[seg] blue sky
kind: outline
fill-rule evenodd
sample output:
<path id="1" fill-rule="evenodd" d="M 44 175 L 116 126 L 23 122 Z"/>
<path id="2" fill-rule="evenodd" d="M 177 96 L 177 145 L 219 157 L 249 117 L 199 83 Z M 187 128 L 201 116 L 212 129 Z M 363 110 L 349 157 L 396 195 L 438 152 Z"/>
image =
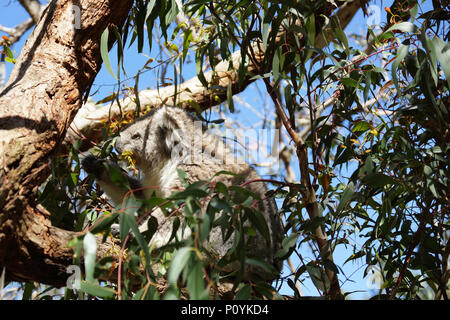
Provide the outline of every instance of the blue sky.
<path id="1" fill-rule="evenodd" d="M 343 268 L 344 273 L 349 278 L 342 287 L 344 291 L 354 291 L 361 290 L 365 292 L 352 294 L 349 298 L 358 299 L 364 299 L 374 295 L 369 290 L 363 275 L 364 265 L 359 261 L 343 265 L 343 261 L 352 253 L 340 245 L 334 253 L 335 263 Z M 267 98 L 264 86 L 257 82 L 248 87 L 243 93 L 239 94 L 239 98 L 251 105 L 260 112 L 265 107 L 273 112 L 273 105 Z M 10 1 L 3 1 L 0 5 L 0 24 L 7 27 L 12 27 L 28 18 L 28 14 L 18 3 Z M 91 94 L 95 92 L 94 99 L 99 100 L 115 91 L 117 87 L 117 81 L 102 67 L 91 90 Z M 134 76 L 137 72 L 147 61 L 150 56 L 148 52 L 148 47 L 144 46 L 144 53 L 138 54 L 135 44 L 125 52 L 124 64 L 129 77 Z M 346 29 L 347 36 L 352 33 L 365 34 L 367 18 L 360 11 Z M 247 108 L 235 101 L 235 108 L 242 111 L 231 117 L 247 125 L 254 123 L 258 118 Z M 140 76 L 139 89 L 155 88 L 159 69 L 155 68 L 151 71 L 145 73 Z M 370 3 L 379 6 L 381 17 L 381 22 L 385 22 L 385 13 L 383 8 L 391 5 L 392 1 L 373 1 Z M 317 295 L 317 291 L 310 281 L 306 281 L 302 289 L 304 295 Z M 193 64 L 183 66 L 183 76 L 187 79 L 195 75 L 195 69 Z M 24 35 L 20 41 L 14 45 L 15 55 L 19 54 L 20 50 L 31 31 Z M 114 48 L 110 53 L 113 69 L 116 63 Z M 431 9 L 431 1 L 426 1 L 422 6 L 426 11 Z M 167 77 L 173 78 L 173 68 L 169 67 L 167 71 Z M 291 294 L 291 290 L 286 285 L 280 293 Z M 151 57 L 156 59 L 155 54 L 157 46 L 154 42 Z M 134 85 L 134 79 L 130 78 L 126 83 L 132 88 Z M 8 75 L 12 68 L 12 64 L 7 64 Z M 342 282 L 345 278 L 341 273 L 339 277 Z M 298 178 L 297 165 L 293 165 Z M 148 66 L 154 66 L 158 63 L 155 61 Z M 298 262 L 293 258 L 293 262 L 296 266 Z M 351 46 L 355 43 L 349 39 Z M 285 274 L 291 272 L 286 269 Z M 5 33 L 0 32 L 0 36 Z M 124 74 L 121 79 L 125 79 Z"/>

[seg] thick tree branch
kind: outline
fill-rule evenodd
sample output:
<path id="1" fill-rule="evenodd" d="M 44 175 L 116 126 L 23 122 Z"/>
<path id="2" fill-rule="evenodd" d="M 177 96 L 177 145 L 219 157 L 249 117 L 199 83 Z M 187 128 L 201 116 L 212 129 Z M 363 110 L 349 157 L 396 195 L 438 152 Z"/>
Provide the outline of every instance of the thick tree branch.
<path id="1" fill-rule="evenodd" d="M 13 28 L 9 28 L 1 26 L 0 30 L 9 34 L 8 40 L 3 39 L 0 39 L 0 45 L 11 45 L 20 40 L 24 33 L 30 29 L 35 25 L 33 20 L 31 17 Z"/>
<path id="2" fill-rule="evenodd" d="M 22 4 L 32 17 L 26 20 L 13 28 L 9 28 L 4 26 L 0 26 L 0 31 L 2 31 L 9 34 L 8 40 L 0 39 L 0 45 L 11 45 L 20 40 L 24 33 L 33 27 L 39 19 L 41 15 L 47 6 L 39 4 L 39 5 L 34 4 L 30 5 L 29 9 L 23 4 Z M 23 1 L 27 3 L 31 2 L 33 3 L 38 1 Z"/>
<path id="3" fill-rule="evenodd" d="M 39 1 L 35 0 L 19 0 L 20 3 L 30 15 L 34 23 L 37 24 L 39 21 L 42 12 L 45 6 L 46 5 L 42 5 Z"/>

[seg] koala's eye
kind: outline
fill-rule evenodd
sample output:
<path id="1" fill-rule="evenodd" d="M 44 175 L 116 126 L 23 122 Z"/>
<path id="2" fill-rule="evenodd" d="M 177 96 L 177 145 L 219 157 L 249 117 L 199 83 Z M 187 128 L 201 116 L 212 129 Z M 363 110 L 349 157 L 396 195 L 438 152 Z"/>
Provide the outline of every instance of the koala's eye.
<path id="1" fill-rule="evenodd" d="M 139 139 L 141 137 L 140 133 L 136 133 L 132 135 L 131 138 L 134 139 Z"/>

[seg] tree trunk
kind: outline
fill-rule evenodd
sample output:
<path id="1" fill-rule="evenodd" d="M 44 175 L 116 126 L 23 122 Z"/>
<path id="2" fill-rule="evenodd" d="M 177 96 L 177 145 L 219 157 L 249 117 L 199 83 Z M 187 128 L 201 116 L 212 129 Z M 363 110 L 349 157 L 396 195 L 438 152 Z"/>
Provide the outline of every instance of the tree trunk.
<path id="1" fill-rule="evenodd" d="M 77 234 L 53 227 L 52 228 L 48 213 L 37 205 L 36 199 L 38 187 L 49 176 L 49 162 L 65 136 L 68 127 L 81 105 L 102 64 L 100 53 L 100 38 L 104 29 L 114 25 L 120 29 L 127 17 L 132 5 L 133 0 L 119 1 L 114 0 L 98 1 L 93 0 L 59 1 L 54 0 L 48 6 L 35 29 L 23 48 L 19 58 L 4 89 L 0 94 L 0 267 L 6 266 L 8 280 L 30 280 L 58 286 L 64 285 L 67 277 L 66 267 L 72 263 L 73 253 L 66 243 Z M 77 14 L 79 7 L 81 28 L 75 30 Z M 108 244 L 99 246 L 100 255 Z"/>

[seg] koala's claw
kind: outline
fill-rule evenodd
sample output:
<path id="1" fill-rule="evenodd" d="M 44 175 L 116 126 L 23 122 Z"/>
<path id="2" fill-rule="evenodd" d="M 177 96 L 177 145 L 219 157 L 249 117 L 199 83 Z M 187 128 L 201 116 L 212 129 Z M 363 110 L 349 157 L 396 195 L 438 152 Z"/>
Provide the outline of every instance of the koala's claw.
<path id="1" fill-rule="evenodd" d="M 89 154 L 83 159 L 82 159 L 81 163 L 84 170 L 89 174 L 91 174 L 98 178 L 99 177 L 100 177 L 104 168 L 102 164 L 103 160 L 99 159 L 93 155 Z"/>

